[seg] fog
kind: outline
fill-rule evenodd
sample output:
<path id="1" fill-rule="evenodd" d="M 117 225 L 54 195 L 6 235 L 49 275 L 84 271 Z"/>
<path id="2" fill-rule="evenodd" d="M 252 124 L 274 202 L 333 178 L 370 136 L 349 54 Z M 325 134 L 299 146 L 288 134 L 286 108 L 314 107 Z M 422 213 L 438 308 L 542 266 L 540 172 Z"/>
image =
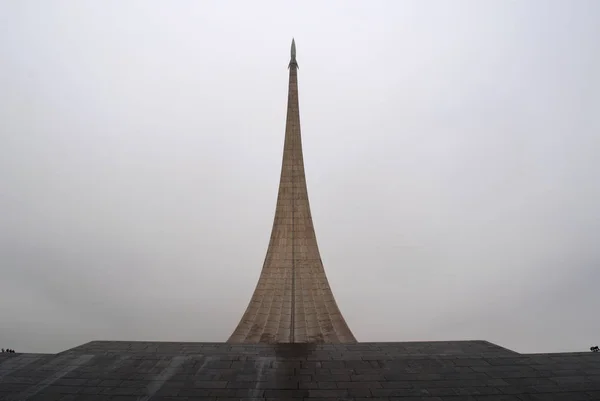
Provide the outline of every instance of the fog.
<path id="1" fill-rule="evenodd" d="M 296 40 L 303 143 L 309 196 L 322 259 L 338 305 L 359 341 L 487 340 L 520 352 L 584 351 L 600 342 L 600 247 L 600 159 L 600 3 L 593 1 L 330 1 L 326 2 L 234 1 L 19 1 L 0 3 L 0 346 L 23 352 L 57 352 L 94 340 L 226 341 L 244 312 L 260 273 L 273 221 L 284 139 L 290 42 Z"/>

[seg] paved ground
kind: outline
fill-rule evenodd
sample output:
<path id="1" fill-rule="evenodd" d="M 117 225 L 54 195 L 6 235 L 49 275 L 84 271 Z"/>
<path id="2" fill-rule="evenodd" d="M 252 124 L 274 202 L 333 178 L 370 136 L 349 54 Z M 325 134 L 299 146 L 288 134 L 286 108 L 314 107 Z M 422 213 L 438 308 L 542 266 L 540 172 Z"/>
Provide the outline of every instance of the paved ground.
<path id="1" fill-rule="evenodd" d="M 362 343 L 350 345 L 315 345 L 297 344 L 265 345 L 235 345 L 219 343 L 99 342 L 92 342 L 55 355 L 41 354 L 0 354 L 0 400 L 94 400 L 98 401 L 219 400 L 361 400 L 436 401 L 569 400 L 600 400 L 600 353 L 518 354 L 484 341 L 459 342 L 385 343 Z"/>

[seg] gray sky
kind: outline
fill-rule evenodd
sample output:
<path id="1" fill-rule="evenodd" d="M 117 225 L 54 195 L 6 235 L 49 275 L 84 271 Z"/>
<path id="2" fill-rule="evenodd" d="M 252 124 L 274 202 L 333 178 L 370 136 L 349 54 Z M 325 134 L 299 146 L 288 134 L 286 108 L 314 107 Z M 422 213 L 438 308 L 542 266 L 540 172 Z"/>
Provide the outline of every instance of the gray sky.
<path id="1" fill-rule="evenodd" d="M 0 346 L 31 352 L 56 352 L 93 340 L 225 341 L 240 319 L 258 279 L 273 222 L 284 136 L 289 50 L 292 35 L 297 42 L 301 119 L 309 195 L 322 258 L 340 308 L 359 341 L 484 339 L 521 352 L 586 350 L 600 341 L 600 247 L 600 160 L 600 1 L 330 1 L 326 2 L 126 1 L 14 1 L 0 3 Z"/>

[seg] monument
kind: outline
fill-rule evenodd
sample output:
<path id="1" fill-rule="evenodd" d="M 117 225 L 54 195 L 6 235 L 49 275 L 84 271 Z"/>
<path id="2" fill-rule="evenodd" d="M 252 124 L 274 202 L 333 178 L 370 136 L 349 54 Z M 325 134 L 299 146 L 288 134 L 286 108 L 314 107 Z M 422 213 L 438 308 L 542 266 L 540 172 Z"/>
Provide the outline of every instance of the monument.
<path id="1" fill-rule="evenodd" d="M 337 305 L 323 267 L 318 247 L 310 209 L 303 159 L 299 110 L 298 87 L 298 67 L 295 44 L 292 39 L 289 75 L 287 112 L 283 157 L 275 216 L 267 252 L 261 274 L 249 304 L 240 322 L 227 342 L 234 343 L 352 343 L 356 342 Z"/>

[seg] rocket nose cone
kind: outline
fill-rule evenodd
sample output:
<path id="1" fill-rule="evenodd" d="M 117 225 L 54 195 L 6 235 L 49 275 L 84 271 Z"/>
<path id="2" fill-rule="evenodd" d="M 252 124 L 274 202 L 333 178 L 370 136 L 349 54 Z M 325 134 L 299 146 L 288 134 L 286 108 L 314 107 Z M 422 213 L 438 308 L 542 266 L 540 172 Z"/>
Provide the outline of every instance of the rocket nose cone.
<path id="1" fill-rule="evenodd" d="M 291 50 L 291 56 L 294 57 L 295 57 L 296 53 L 295 41 L 296 40 L 292 39 Z"/>

